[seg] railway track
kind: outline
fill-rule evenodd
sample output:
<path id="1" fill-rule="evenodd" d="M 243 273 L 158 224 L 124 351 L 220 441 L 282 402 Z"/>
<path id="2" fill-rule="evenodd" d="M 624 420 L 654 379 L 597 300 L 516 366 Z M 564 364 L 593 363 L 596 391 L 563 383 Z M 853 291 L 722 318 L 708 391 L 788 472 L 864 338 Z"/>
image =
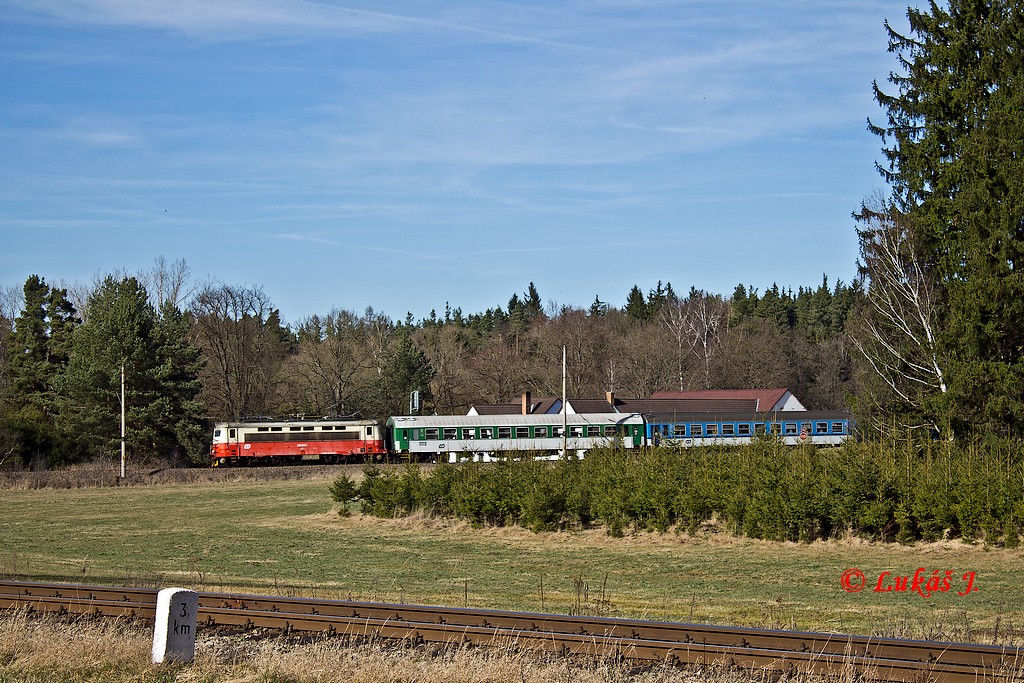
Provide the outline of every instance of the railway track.
<path id="1" fill-rule="evenodd" d="M 413 643 L 502 645 L 575 654 L 700 665 L 720 664 L 748 668 L 821 674 L 847 673 L 872 680 L 910 682 L 933 680 L 948 683 L 1024 681 L 1024 648 L 891 639 L 821 633 L 780 631 L 621 619 L 314 599 L 199 592 L 198 625 L 280 629 L 286 632 L 317 632 L 354 637 L 398 639 Z M 158 590 L 26 582 L 0 582 L 0 609 L 26 609 L 33 612 L 130 618 L 153 620 Z"/>

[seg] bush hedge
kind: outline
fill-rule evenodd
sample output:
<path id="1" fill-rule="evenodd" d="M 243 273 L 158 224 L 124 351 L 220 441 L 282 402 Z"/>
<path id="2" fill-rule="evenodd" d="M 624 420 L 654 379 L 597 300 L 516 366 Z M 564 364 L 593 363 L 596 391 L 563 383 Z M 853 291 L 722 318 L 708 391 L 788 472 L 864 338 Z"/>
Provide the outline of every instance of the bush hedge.
<path id="1" fill-rule="evenodd" d="M 836 448 L 790 447 L 766 438 L 744 447 L 660 448 L 633 450 L 610 448 L 590 450 L 583 460 L 538 461 L 526 455 L 488 463 L 437 464 L 425 477 L 418 466 L 367 466 L 357 492 L 363 513 L 391 517 L 422 511 L 432 515 L 457 517 L 482 525 L 519 525 L 538 531 L 603 525 L 614 536 L 637 530 L 694 530 L 712 521 L 739 535 L 774 540 L 807 541 L 852 533 L 868 538 L 906 542 L 952 537 L 1017 546 L 1024 518 L 1024 460 L 1019 442 L 957 443 L 851 443 Z"/>

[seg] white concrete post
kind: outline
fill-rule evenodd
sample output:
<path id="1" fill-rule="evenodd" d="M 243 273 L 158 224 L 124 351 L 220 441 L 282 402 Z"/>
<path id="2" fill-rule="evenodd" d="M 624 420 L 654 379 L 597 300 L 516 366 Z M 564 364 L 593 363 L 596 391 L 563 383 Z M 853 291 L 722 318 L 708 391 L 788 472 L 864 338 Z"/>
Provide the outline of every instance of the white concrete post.
<path id="1" fill-rule="evenodd" d="M 158 664 L 170 661 L 181 662 L 191 662 L 194 657 L 195 648 L 196 618 L 198 607 L 198 594 L 194 591 L 181 588 L 167 588 L 158 592 L 152 655 L 153 663 Z"/>

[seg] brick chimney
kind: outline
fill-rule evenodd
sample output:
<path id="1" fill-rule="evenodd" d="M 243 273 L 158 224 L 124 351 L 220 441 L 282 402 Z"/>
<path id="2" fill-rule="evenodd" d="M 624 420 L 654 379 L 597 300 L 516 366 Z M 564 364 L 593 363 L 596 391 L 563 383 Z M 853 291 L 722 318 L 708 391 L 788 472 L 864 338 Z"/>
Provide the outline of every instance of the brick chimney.
<path id="1" fill-rule="evenodd" d="M 610 391 L 606 391 L 606 400 L 613 409 L 615 406 L 615 399 L 614 392 Z"/>
<path id="2" fill-rule="evenodd" d="M 528 391 L 524 391 L 522 395 L 521 408 L 522 414 L 526 415 L 530 414 L 530 410 L 532 405 L 531 400 L 531 393 Z"/>

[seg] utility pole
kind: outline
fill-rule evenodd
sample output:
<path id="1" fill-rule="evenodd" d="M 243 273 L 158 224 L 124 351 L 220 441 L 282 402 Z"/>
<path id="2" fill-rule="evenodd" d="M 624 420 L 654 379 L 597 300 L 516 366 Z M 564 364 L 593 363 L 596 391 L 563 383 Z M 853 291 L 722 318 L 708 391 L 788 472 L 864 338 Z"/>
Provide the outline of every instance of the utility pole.
<path id="1" fill-rule="evenodd" d="M 124 364 L 122 363 L 120 370 L 121 371 L 120 380 L 121 418 L 120 443 L 120 479 L 126 479 L 126 451 L 125 434 L 126 430 L 125 407 L 125 373 Z"/>
<path id="2" fill-rule="evenodd" d="M 566 346 L 563 344 L 562 371 L 562 414 L 563 418 L 562 423 L 562 457 L 567 459 L 567 416 L 566 393 L 566 377 L 567 373 L 566 368 Z"/>

